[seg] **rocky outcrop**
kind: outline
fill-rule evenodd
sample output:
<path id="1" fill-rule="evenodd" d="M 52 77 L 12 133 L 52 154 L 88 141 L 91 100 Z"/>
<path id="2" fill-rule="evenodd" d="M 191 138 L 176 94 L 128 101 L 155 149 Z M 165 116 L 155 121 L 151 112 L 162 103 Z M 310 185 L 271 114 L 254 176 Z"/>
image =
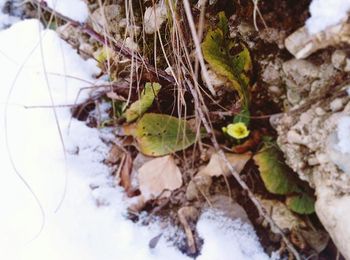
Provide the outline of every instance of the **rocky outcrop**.
<path id="1" fill-rule="evenodd" d="M 316 213 L 335 243 L 346 259 L 350 259 L 350 155 L 346 147 L 341 147 L 342 143 L 347 142 L 344 138 L 350 137 L 350 123 L 348 129 L 340 129 L 339 125 L 344 120 L 350 119 L 350 98 L 346 90 L 347 86 L 331 90 L 333 98 L 328 98 L 324 97 L 317 101 L 311 102 L 309 108 L 296 112 L 292 111 L 272 120 L 278 132 L 278 143 L 285 155 L 286 161 L 291 168 L 299 175 L 300 179 L 307 181 L 315 190 L 317 198 L 316 205 Z"/>

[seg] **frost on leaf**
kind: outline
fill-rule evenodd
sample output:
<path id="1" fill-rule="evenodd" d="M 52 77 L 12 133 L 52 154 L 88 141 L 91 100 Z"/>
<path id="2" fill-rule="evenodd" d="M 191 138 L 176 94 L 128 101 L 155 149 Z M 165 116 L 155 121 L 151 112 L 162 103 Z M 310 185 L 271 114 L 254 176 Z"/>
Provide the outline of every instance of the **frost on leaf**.
<path id="1" fill-rule="evenodd" d="M 133 121 L 142 116 L 153 103 L 154 100 L 161 88 L 161 85 L 157 83 L 146 83 L 144 90 L 142 91 L 140 99 L 135 102 L 129 107 L 124 114 L 128 123 Z"/>
<path id="2" fill-rule="evenodd" d="M 185 149 L 194 143 L 196 139 L 196 133 L 191 128 L 188 122 L 168 115 L 151 113 L 147 113 L 137 122 L 135 130 L 133 134 L 137 141 L 139 150 L 145 155 L 154 156 L 161 156 Z"/>

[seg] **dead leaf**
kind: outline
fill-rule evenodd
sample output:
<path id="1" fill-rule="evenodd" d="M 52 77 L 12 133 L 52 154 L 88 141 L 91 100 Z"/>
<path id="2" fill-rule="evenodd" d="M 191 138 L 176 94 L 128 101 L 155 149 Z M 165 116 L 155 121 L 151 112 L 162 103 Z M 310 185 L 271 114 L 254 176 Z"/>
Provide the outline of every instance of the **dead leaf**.
<path id="1" fill-rule="evenodd" d="M 129 153 L 125 153 L 123 157 L 117 174 L 120 178 L 120 182 L 119 183 L 125 190 L 128 196 L 130 196 L 131 186 L 131 181 L 130 177 L 133 163 L 131 155 Z"/>
<path id="2" fill-rule="evenodd" d="M 212 183 L 212 177 L 207 175 L 198 175 L 197 173 L 189 183 L 186 190 L 186 199 L 190 201 L 200 198 L 201 195 L 205 197 L 209 197 L 209 190 Z"/>
<path id="3" fill-rule="evenodd" d="M 318 253 L 321 253 L 327 246 L 330 238 L 328 233 L 326 231 L 320 230 L 304 230 L 302 229 L 298 231 L 305 240 L 308 245 Z"/>
<path id="4" fill-rule="evenodd" d="M 171 195 L 171 191 L 175 190 L 181 187 L 183 182 L 182 179 L 182 175 L 173 158 L 170 154 L 166 156 L 153 159 L 147 162 L 139 169 L 138 174 L 139 188 L 143 197 L 146 201 L 157 198 L 161 195 L 161 197 L 167 197 Z"/>
<path id="5" fill-rule="evenodd" d="M 133 163 L 133 169 L 135 172 L 139 172 L 138 171 L 145 163 L 154 159 L 154 157 L 147 156 L 141 153 L 138 153 L 136 157 L 134 158 Z"/>
<path id="6" fill-rule="evenodd" d="M 123 154 L 123 153 L 122 149 L 117 146 L 118 145 L 113 145 L 110 150 L 107 157 L 106 162 L 112 164 L 116 164 L 121 158 Z"/>
<path id="7" fill-rule="evenodd" d="M 260 202 L 279 228 L 284 229 L 292 230 L 301 227 L 305 227 L 306 225 L 304 221 L 295 215 L 289 210 L 285 204 L 279 201 L 275 200 L 259 199 Z M 277 234 L 280 232 L 273 227 L 271 227 L 271 231 Z"/>
<path id="8" fill-rule="evenodd" d="M 226 217 L 233 220 L 239 219 L 244 223 L 246 223 L 252 225 L 252 224 L 249 219 L 247 214 L 243 207 L 239 205 L 236 201 L 227 196 L 219 195 L 217 195 L 210 198 L 210 200 L 212 208 L 216 209 Z"/>
<path id="9" fill-rule="evenodd" d="M 260 143 L 261 137 L 261 133 L 258 131 L 252 131 L 250 138 L 242 143 L 242 144 L 234 146 L 232 150 L 233 152 L 241 154 L 253 149 Z"/>
<path id="10" fill-rule="evenodd" d="M 218 153 L 214 153 L 211 158 L 207 166 L 202 169 L 197 175 L 204 175 L 215 176 L 217 177 L 222 175 L 229 176 L 230 172 L 226 164 L 223 159 L 222 159 Z M 251 159 L 252 153 L 248 152 L 244 154 L 235 154 L 227 153 L 225 154 L 228 160 L 236 171 L 239 173 L 242 171 L 246 163 Z"/>
<path id="11" fill-rule="evenodd" d="M 197 249 L 194 236 L 189 223 L 191 221 L 195 221 L 198 219 L 199 213 L 197 209 L 196 208 L 187 206 L 188 207 L 183 207 L 178 210 L 178 212 L 179 220 L 183 227 L 186 235 L 189 254 L 192 255 L 196 254 L 197 250 Z"/>

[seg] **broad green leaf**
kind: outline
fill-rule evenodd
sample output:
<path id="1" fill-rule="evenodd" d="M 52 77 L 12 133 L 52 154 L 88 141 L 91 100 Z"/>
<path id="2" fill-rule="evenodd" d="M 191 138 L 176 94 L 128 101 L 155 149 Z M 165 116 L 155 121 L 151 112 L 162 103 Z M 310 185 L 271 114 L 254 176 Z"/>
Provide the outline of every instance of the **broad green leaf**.
<path id="1" fill-rule="evenodd" d="M 286 204 L 289 209 L 299 214 L 311 214 L 315 212 L 314 205 L 315 201 L 314 198 L 305 193 L 301 193 L 296 195 L 288 196 L 286 200 Z"/>
<path id="2" fill-rule="evenodd" d="M 194 143 L 196 138 L 196 134 L 190 127 L 187 121 L 176 118 L 168 115 L 151 113 L 146 113 L 137 123 L 134 135 L 137 141 L 140 151 L 146 155 L 153 156 L 161 156 L 185 149 Z"/>
<path id="3" fill-rule="evenodd" d="M 282 154 L 278 148 L 274 146 L 265 147 L 265 146 L 253 157 L 254 161 L 258 165 L 260 172 L 261 177 L 268 191 L 274 194 L 284 195 L 300 191 L 294 180 L 291 179 L 291 175 L 293 174 L 292 170 L 284 163 L 284 159 Z"/>
<path id="4" fill-rule="evenodd" d="M 219 21 L 218 28 L 214 30 L 210 30 L 207 34 L 203 43 L 202 44 L 202 49 L 205 60 L 209 63 L 210 67 L 218 74 L 227 78 L 231 82 L 232 86 L 240 95 L 240 97 L 244 99 L 245 104 L 248 104 L 249 100 L 248 94 L 249 78 L 246 74 L 252 69 L 252 63 L 249 51 L 243 44 L 239 44 L 242 49 L 242 51 L 237 54 L 232 53 L 237 44 L 233 40 L 228 38 L 228 23 L 226 18 L 223 13 L 219 13 Z"/>
<path id="5" fill-rule="evenodd" d="M 161 85 L 157 83 L 146 83 L 145 87 L 143 91 L 139 100 L 135 102 L 125 111 L 124 115 L 128 123 L 133 121 L 142 116 L 153 103 L 154 100 L 161 88 Z"/>

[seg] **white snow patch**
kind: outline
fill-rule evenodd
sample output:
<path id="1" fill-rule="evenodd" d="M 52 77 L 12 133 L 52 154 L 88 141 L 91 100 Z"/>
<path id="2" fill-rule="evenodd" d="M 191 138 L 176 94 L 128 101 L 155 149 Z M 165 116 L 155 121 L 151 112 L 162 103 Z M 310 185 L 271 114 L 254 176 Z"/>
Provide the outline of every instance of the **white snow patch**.
<path id="1" fill-rule="evenodd" d="M 227 218 L 218 212 L 211 210 L 202 214 L 197 224 L 197 229 L 199 234 L 204 240 L 204 246 L 200 256 L 196 259 L 201 260 L 212 260 L 229 259 L 252 260 L 262 260 L 269 259 L 261 247 L 253 227 L 248 224 L 242 222 L 238 219 L 233 221 L 233 220 Z"/>
<path id="2" fill-rule="evenodd" d="M 337 131 L 338 142 L 337 146 L 339 151 L 344 154 L 350 154 L 350 116 L 343 116 L 339 121 Z"/>
<path id="3" fill-rule="evenodd" d="M 85 22 L 88 17 L 89 13 L 89 11 L 87 5 L 81 0 L 45 0 L 45 1 L 48 5 L 50 7 L 56 11 L 74 20 L 82 23 Z"/>
<path id="4" fill-rule="evenodd" d="M 0 32 L 0 69 L 1 73 L 0 96 L 0 202 L 1 209 L 0 220 L 0 259 L 13 260 L 100 260 L 131 259 L 150 260 L 176 260 L 189 259 L 162 238 L 155 249 L 149 249 L 148 241 L 162 232 L 169 232 L 156 225 L 146 227 L 133 223 L 125 218 L 126 206 L 122 189 L 114 186 L 108 169 L 102 162 L 109 149 L 100 139 L 100 135 L 106 136 L 108 133 L 89 128 L 82 122 L 73 119 L 68 129 L 71 116 L 68 108 L 58 107 L 56 110 L 66 149 L 66 159 L 52 108 L 25 108 L 24 106 L 43 106 L 52 105 L 48 89 L 48 84 L 54 103 L 58 105 L 74 103 L 80 89 L 94 84 L 95 80 L 93 76 L 98 70 L 94 61 L 85 61 L 66 43 L 59 38 L 55 32 L 43 29 L 38 20 L 27 20 L 17 23 L 8 29 Z M 223 260 L 236 259 L 267 259 L 251 227 L 246 227 L 226 221 L 224 226 L 221 218 L 204 217 L 199 222 L 199 231 L 205 242 L 202 254 L 199 259 Z M 38 205 L 16 173 L 10 160 L 10 153 L 18 171 L 28 183 L 39 199 L 45 214 L 43 231 L 33 240 L 43 222 Z M 67 179 L 67 187 L 62 205 L 56 213 L 55 211 L 63 196 Z M 87 98 L 85 91 L 81 98 Z"/>
<path id="5" fill-rule="evenodd" d="M 313 0 L 310 5 L 309 9 L 310 9 L 311 16 L 306 22 L 307 28 L 311 34 L 317 33 L 325 29 L 330 26 L 336 25 L 337 24 L 348 16 L 348 12 L 350 11 L 350 0 Z"/>

